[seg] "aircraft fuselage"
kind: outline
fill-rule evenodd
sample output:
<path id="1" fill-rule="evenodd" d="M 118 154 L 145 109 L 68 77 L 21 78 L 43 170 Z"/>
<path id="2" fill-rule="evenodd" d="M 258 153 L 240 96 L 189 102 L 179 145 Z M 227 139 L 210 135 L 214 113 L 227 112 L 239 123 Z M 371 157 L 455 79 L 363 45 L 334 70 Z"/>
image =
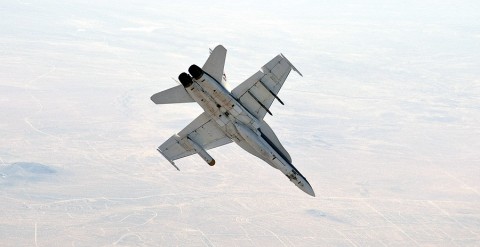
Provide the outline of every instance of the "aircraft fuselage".
<path id="1" fill-rule="evenodd" d="M 257 151 L 262 158 L 273 167 L 279 170 L 287 176 L 295 185 L 308 194 L 314 196 L 313 189 L 303 175 L 301 175 L 298 171 L 278 150 L 278 149 L 262 136 L 259 130 L 261 122 L 238 102 L 223 85 L 206 73 L 196 65 L 192 65 L 189 70 L 193 78 L 186 73 L 182 73 L 179 78 L 188 93 L 210 116 L 227 136 L 241 146 L 240 142 L 248 144 L 252 149 Z M 196 150 L 205 161 L 211 165 L 215 162 L 203 149 L 201 150 Z"/>

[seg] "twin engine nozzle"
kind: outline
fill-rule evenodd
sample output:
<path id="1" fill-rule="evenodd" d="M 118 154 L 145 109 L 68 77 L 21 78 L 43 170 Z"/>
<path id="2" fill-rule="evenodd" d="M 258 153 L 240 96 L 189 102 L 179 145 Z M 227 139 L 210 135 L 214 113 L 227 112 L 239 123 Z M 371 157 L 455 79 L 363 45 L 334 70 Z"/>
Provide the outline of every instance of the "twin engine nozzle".
<path id="1" fill-rule="evenodd" d="M 178 78 L 179 78 L 180 81 L 185 88 L 189 87 L 193 84 L 192 77 L 197 80 L 201 78 L 202 77 L 204 73 L 202 69 L 196 65 L 194 64 L 190 66 L 188 70 L 191 75 L 191 76 L 188 74 L 184 72 L 180 74 Z"/>
<path id="2" fill-rule="evenodd" d="M 193 78 L 197 80 L 199 79 L 203 76 L 204 72 L 201 68 L 194 64 L 190 66 L 188 70 L 190 74 L 191 74 Z"/>

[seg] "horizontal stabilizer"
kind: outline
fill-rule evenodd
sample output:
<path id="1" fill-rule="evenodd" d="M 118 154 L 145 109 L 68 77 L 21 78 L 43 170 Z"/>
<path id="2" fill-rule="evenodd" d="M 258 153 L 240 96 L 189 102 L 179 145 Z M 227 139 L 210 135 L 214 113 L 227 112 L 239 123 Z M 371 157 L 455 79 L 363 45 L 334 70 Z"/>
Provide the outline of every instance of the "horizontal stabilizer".
<path id="1" fill-rule="evenodd" d="M 184 87 L 181 85 L 179 85 L 174 87 L 155 94 L 151 96 L 151 100 L 156 104 L 167 104 L 180 103 L 184 103 L 195 102 L 191 97 L 186 91 Z"/>

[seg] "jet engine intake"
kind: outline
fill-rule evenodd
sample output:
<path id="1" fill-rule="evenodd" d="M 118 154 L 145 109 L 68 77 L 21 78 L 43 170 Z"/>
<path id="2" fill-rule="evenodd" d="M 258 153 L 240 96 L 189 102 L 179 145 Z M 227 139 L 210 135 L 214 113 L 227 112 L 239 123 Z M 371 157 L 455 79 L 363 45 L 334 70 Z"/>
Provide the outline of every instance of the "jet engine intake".
<path id="1" fill-rule="evenodd" d="M 188 70 L 190 74 L 191 74 L 193 78 L 197 80 L 199 79 L 203 76 L 204 72 L 201 68 L 194 64 L 190 66 Z"/>
<path id="2" fill-rule="evenodd" d="M 178 78 L 179 78 L 180 81 L 185 88 L 190 87 L 193 83 L 192 78 L 186 73 L 184 72 L 180 74 Z"/>

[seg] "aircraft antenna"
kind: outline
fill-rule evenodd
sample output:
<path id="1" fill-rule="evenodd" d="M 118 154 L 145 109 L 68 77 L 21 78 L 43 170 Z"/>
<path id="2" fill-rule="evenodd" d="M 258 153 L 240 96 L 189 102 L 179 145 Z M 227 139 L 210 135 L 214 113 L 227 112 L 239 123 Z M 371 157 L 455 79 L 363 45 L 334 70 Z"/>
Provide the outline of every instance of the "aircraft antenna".
<path id="1" fill-rule="evenodd" d="M 171 79 L 175 81 L 177 84 L 181 85 L 181 83 L 177 80 L 175 78 L 171 77 Z"/>

